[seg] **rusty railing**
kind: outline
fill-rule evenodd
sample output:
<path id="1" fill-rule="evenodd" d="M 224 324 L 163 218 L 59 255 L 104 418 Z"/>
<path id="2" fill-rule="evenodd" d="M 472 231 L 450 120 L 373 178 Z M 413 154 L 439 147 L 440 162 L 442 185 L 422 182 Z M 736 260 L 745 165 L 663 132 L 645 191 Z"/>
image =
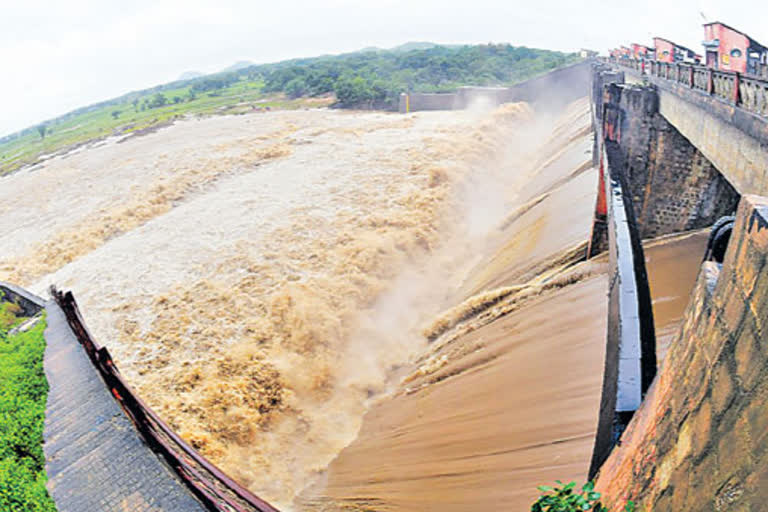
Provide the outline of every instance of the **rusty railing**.
<path id="1" fill-rule="evenodd" d="M 603 60 L 620 66 L 638 71 L 643 74 L 675 82 L 696 90 L 715 96 L 731 105 L 736 106 L 760 116 L 768 117 L 768 68 L 762 64 L 759 68 L 758 75 L 751 75 L 728 71 L 714 70 L 701 65 L 662 62 L 648 59 L 609 58 Z"/>
<path id="2" fill-rule="evenodd" d="M 117 402 L 132 421 L 143 438 L 153 451 L 161 455 L 181 479 L 207 508 L 214 512 L 279 512 L 275 508 L 235 482 L 190 446 L 182 439 L 140 399 L 122 377 L 107 349 L 99 345 L 93 338 L 85 325 L 77 304 L 71 292 L 63 293 L 52 287 L 51 294 L 64 313 L 70 327 Z"/>

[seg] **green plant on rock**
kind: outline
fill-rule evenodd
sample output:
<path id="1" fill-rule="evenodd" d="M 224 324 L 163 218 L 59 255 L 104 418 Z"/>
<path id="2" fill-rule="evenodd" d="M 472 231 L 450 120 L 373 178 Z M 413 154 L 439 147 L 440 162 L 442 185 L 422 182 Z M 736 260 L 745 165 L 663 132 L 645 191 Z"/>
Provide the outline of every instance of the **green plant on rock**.
<path id="1" fill-rule="evenodd" d="M 575 481 L 564 485 L 560 480 L 556 480 L 557 486 L 550 486 L 542 485 L 537 488 L 543 493 L 531 507 L 531 512 L 583 512 L 587 511 L 598 512 L 610 512 L 607 508 L 600 503 L 601 493 L 594 491 L 594 482 L 587 482 L 578 492 Z M 629 501 L 624 508 L 624 512 L 634 512 L 635 508 L 633 501 Z"/>

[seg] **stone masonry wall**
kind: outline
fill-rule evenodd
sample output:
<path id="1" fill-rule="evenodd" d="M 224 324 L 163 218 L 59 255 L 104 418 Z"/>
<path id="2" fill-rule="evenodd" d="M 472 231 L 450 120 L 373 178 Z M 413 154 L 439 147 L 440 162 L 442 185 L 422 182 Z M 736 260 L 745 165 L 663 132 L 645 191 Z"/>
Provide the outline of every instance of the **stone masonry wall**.
<path id="1" fill-rule="evenodd" d="M 42 298 L 38 297 L 23 289 L 10 283 L 0 281 L 0 300 L 14 302 L 20 306 L 24 316 L 30 317 L 35 315 L 43 309 L 45 302 Z"/>
<path id="2" fill-rule="evenodd" d="M 693 145 L 658 112 L 658 96 L 654 88 L 635 86 L 614 87 L 614 96 L 609 100 L 617 104 L 623 115 L 621 131 L 621 145 L 627 164 L 626 172 L 642 239 L 650 238 L 666 234 L 701 228 L 713 224 L 720 216 L 732 214 L 738 202 L 738 193 L 697 148 Z"/>
<path id="3" fill-rule="evenodd" d="M 596 484 L 609 506 L 618 509 L 628 499 L 634 500 L 642 511 L 687 511 L 700 510 L 733 511 L 764 510 L 768 497 L 768 319 L 768 197 L 744 196 L 740 203 L 733 235 L 722 268 L 712 262 L 704 264 L 680 329 L 648 394 L 615 448 L 600 470 Z"/>

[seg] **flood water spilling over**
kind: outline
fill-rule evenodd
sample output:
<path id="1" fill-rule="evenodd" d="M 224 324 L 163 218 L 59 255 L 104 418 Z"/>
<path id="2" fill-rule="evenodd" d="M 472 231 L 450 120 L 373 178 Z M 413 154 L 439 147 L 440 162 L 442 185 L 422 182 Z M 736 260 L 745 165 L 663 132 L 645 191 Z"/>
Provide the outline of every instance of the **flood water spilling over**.
<path id="1" fill-rule="evenodd" d="M 182 121 L 157 132 L 64 155 L 0 179 L 0 279 L 14 281 L 41 293 L 51 284 L 73 291 L 95 337 L 110 349 L 122 373 L 151 407 L 206 457 L 257 494 L 285 509 L 465 510 L 471 505 L 526 506 L 536 493 L 535 485 L 556 479 L 585 478 L 597 421 L 604 350 L 607 284 L 602 260 L 582 262 L 598 185 L 592 165 L 589 105 L 583 98 L 552 116 L 523 103 L 455 112 L 428 112 L 405 115 L 317 110 L 266 113 Z"/>

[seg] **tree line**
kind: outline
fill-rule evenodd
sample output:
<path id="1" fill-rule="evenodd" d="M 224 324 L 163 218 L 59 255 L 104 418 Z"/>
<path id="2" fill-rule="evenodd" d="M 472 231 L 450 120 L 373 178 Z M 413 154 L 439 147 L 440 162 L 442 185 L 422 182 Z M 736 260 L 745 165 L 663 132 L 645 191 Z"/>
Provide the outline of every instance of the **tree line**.
<path id="1" fill-rule="evenodd" d="M 438 92 L 451 91 L 462 85 L 509 85 L 576 60 L 576 55 L 502 44 L 451 47 L 441 46 L 405 52 L 385 51 L 360 52 L 336 57 L 321 58 L 288 66 L 262 70 L 265 82 L 264 92 L 283 92 L 293 98 L 334 93 L 340 107 L 372 106 L 378 108 L 395 108 L 400 92 Z"/>

